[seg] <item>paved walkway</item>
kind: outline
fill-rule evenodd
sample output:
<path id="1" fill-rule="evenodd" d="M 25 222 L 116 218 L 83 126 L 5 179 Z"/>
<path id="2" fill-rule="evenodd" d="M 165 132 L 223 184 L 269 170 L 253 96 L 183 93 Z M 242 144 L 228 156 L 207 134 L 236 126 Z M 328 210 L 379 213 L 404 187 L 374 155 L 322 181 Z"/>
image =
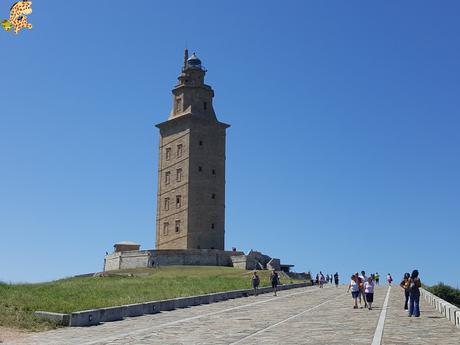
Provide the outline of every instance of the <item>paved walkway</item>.
<path id="1" fill-rule="evenodd" d="M 460 330 L 441 317 L 432 307 L 422 303 L 422 316 L 418 318 L 408 318 L 402 307 L 402 290 L 398 287 L 392 287 L 389 294 L 385 323 L 379 322 L 388 288 L 381 286 L 376 288 L 375 307 L 372 311 L 364 309 L 352 310 L 352 300 L 345 287 L 336 288 L 328 286 L 323 289 L 312 287 L 283 291 L 276 297 L 268 294 L 182 309 L 129 319 L 86 328 L 66 328 L 34 335 L 13 344 L 29 345 L 38 344 L 98 345 L 107 344 L 128 345 L 156 344 L 213 345 L 253 344 L 276 345 L 284 344 L 371 345 L 381 344 L 390 345 L 441 345 L 460 344 Z"/>

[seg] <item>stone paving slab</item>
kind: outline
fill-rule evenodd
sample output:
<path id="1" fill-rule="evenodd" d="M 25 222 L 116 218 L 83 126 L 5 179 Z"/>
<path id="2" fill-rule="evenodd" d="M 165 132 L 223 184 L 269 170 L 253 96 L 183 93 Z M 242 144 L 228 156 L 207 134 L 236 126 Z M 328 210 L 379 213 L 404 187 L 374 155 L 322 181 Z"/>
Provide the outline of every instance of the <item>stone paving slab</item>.
<path id="1" fill-rule="evenodd" d="M 143 316 L 86 328 L 67 328 L 41 333 L 11 344 L 24 345 L 44 344 L 51 345 L 100 345 L 104 344 L 119 345 L 167 344 L 178 345 L 238 345 L 262 344 L 267 345 L 301 344 L 330 345 L 352 345 L 371 344 L 388 287 L 376 287 L 374 309 L 371 311 L 364 309 L 353 310 L 351 295 L 345 293 L 346 287 L 342 286 L 338 288 L 328 286 L 323 289 L 316 287 L 302 288 L 280 292 L 278 297 L 268 294 L 232 300 Z M 422 318 L 408 318 L 402 308 L 402 291 L 397 287 L 392 287 L 382 343 L 387 345 L 412 344 L 417 345 L 428 344 L 441 345 L 460 344 L 460 330 L 438 314 L 433 308 L 422 304 Z"/>

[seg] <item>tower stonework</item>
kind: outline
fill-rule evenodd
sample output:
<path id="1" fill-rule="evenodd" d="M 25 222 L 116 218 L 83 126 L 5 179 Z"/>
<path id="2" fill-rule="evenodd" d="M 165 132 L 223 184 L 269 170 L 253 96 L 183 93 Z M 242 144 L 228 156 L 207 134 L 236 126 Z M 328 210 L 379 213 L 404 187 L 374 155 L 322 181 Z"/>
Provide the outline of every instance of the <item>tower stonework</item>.
<path id="1" fill-rule="evenodd" d="M 156 234 L 156 249 L 217 249 L 224 250 L 225 218 L 225 152 L 226 130 L 230 125 L 217 121 L 212 102 L 214 95 L 212 88 L 204 83 L 206 71 L 194 53 L 189 59 L 187 50 L 185 49 L 184 64 L 177 84 L 172 91 L 173 97 L 173 106 L 168 120 L 157 125 L 160 131 Z"/>

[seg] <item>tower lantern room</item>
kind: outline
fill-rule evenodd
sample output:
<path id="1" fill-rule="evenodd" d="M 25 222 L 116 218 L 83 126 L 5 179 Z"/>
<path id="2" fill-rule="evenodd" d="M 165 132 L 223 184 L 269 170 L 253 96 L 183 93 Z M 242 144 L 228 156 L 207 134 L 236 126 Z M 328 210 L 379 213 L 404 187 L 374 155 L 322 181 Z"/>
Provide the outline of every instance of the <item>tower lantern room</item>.
<path id="1" fill-rule="evenodd" d="M 173 104 L 169 119 L 188 114 L 208 118 L 211 120 L 217 121 L 212 102 L 214 96 L 214 92 L 210 86 L 205 84 L 204 79 L 207 71 L 202 65 L 200 60 L 194 52 L 189 58 L 187 48 L 184 54 L 184 64 L 181 72 L 178 78 L 178 83 L 172 91 L 173 95 Z"/>

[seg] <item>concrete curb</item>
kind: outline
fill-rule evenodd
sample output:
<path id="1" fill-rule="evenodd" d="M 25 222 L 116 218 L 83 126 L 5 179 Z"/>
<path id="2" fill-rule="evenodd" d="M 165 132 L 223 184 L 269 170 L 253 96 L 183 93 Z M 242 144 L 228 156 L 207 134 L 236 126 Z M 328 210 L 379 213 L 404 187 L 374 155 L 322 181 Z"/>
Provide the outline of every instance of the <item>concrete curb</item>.
<path id="1" fill-rule="evenodd" d="M 50 320 L 60 325 L 68 326 L 69 324 L 69 320 L 70 314 L 55 313 L 51 312 L 41 311 L 35 311 L 34 314 L 36 317 Z"/>
<path id="2" fill-rule="evenodd" d="M 435 308 L 439 313 L 447 319 L 453 324 L 460 329 L 460 308 L 445 301 L 437 296 L 422 288 L 420 288 L 421 295 L 425 300 L 429 304 Z"/>
<path id="3" fill-rule="evenodd" d="M 65 326 L 78 327 L 95 325 L 106 322 L 122 320 L 126 317 L 134 317 L 149 314 L 154 314 L 162 311 L 166 311 L 200 305 L 214 303 L 231 299 L 246 297 L 253 295 L 254 291 L 250 289 L 236 290 L 195 296 L 191 296 L 172 299 L 119 306 L 88 310 L 75 312 L 68 314 L 64 314 L 41 311 L 36 311 L 35 316 L 41 318 L 51 320 Z M 306 283 L 291 284 L 278 286 L 278 291 L 310 286 Z M 259 294 L 272 292 L 272 287 L 263 287 L 258 290 Z M 453 314 L 455 319 L 460 321 L 460 313 L 457 315 Z"/>

